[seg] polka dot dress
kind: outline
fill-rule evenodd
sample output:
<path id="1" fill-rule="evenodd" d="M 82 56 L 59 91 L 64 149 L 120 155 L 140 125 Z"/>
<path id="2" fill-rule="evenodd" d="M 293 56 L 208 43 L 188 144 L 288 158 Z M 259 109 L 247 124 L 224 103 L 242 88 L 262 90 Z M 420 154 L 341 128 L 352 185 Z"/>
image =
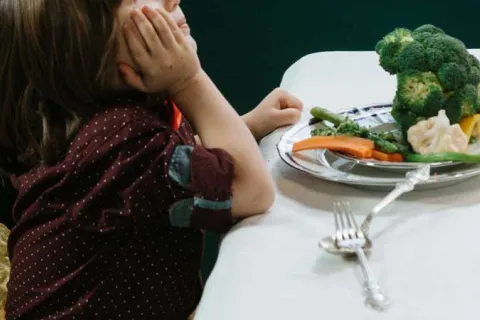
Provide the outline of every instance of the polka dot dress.
<path id="1" fill-rule="evenodd" d="M 202 285 L 199 275 L 203 246 L 203 230 L 224 232 L 232 225 L 231 206 L 232 161 L 228 154 L 218 149 L 211 150 L 195 145 L 191 127 L 183 120 L 177 131 L 169 123 L 171 103 L 155 105 L 155 109 L 138 104 L 122 102 L 121 106 L 105 108 L 92 117 L 79 132 L 62 161 L 52 167 L 40 167 L 12 179 L 19 193 L 13 212 L 16 223 L 9 240 L 9 255 L 12 263 L 6 309 L 8 319 L 185 319 L 193 312 L 200 298 Z"/>

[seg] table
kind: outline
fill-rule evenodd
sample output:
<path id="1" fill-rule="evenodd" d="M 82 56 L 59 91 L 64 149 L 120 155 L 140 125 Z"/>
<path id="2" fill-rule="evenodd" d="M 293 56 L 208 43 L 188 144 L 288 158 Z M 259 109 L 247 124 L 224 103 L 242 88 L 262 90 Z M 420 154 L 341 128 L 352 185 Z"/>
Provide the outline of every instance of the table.
<path id="1" fill-rule="evenodd" d="M 228 233 L 222 241 L 217 264 L 206 284 L 205 291 L 197 312 L 196 320 L 268 320 L 353 319 L 438 320 L 459 318 L 463 320 L 478 319 L 477 299 L 480 295 L 480 250 L 479 246 L 480 228 L 480 179 L 475 178 L 460 185 L 443 189 L 410 193 L 402 197 L 373 222 L 371 231 L 375 248 L 370 259 L 371 265 L 381 285 L 394 298 L 394 303 L 387 313 L 382 314 L 365 308 L 361 294 L 362 278 L 358 264 L 324 252 L 317 245 L 320 238 L 331 234 L 334 228 L 331 210 L 333 201 L 343 198 L 352 202 L 359 221 L 385 194 L 319 180 L 296 171 L 283 163 L 277 154 L 276 145 L 285 128 L 274 133 L 262 141 L 261 149 L 275 180 L 277 191 L 276 203 L 268 213 L 245 220 Z M 298 96 L 306 104 L 302 121 L 307 121 L 309 108 L 317 104 L 338 111 L 358 105 L 391 101 L 395 91 L 395 78 L 387 75 L 379 66 L 374 52 L 327 52 L 312 54 L 302 58 L 289 68 L 284 75 L 281 87 Z M 480 55 L 480 51 L 473 50 L 473 54 Z"/>

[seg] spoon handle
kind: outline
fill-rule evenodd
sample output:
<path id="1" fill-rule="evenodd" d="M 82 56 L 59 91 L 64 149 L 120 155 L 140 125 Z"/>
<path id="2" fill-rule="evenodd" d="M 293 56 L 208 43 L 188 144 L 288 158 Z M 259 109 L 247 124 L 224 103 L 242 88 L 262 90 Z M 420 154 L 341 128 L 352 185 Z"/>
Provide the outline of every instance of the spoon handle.
<path id="1" fill-rule="evenodd" d="M 427 181 L 430 177 L 430 165 L 421 165 L 415 170 L 407 172 L 405 180 L 401 182 L 397 183 L 395 189 L 390 192 L 383 200 L 378 203 L 368 215 L 363 222 L 360 227 L 362 231 L 367 236 L 369 231 L 372 219 L 387 206 L 404 193 L 412 191 L 417 183 Z"/>

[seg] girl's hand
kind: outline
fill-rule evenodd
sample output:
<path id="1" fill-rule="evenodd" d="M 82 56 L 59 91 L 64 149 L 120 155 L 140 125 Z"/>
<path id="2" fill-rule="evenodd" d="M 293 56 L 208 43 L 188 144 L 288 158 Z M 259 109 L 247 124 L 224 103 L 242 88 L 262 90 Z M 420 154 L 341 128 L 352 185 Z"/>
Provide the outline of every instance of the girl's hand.
<path id="1" fill-rule="evenodd" d="M 131 14 L 132 20 L 124 25 L 124 33 L 127 45 L 135 62 L 140 69 L 140 75 L 132 67 L 124 64 L 118 66 L 120 72 L 124 77 L 125 82 L 132 87 L 143 92 L 154 93 L 166 91 L 173 95 L 184 89 L 201 71 L 201 67 L 197 54 L 188 42 L 177 25 L 166 11 L 160 8 L 155 9 L 145 6 L 140 10 L 134 9 Z"/>
<path id="2" fill-rule="evenodd" d="M 245 122 L 256 139 L 260 140 L 268 134 L 278 128 L 296 123 L 300 119 L 303 106 L 301 101 L 284 90 L 279 89 L 275 89 L 253 110 L 243 117 Z"/>

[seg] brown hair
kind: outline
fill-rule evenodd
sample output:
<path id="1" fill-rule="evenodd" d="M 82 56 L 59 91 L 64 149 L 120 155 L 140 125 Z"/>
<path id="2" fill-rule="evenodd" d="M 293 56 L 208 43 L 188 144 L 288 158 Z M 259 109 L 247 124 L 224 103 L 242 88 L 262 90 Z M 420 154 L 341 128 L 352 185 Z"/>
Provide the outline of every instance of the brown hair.
<path id="1" fill-rule="evenodd" d="M 115 68 L 116 42 L 115 31 L 115 11 L 122 0 L 0 0 L 0 170 L 10 173 L 19 173 L 35 166 L 55 164 L 66 150 L 69 142 L 84 120 L 108 94 L 107 80 L 112 78 Z"/>

